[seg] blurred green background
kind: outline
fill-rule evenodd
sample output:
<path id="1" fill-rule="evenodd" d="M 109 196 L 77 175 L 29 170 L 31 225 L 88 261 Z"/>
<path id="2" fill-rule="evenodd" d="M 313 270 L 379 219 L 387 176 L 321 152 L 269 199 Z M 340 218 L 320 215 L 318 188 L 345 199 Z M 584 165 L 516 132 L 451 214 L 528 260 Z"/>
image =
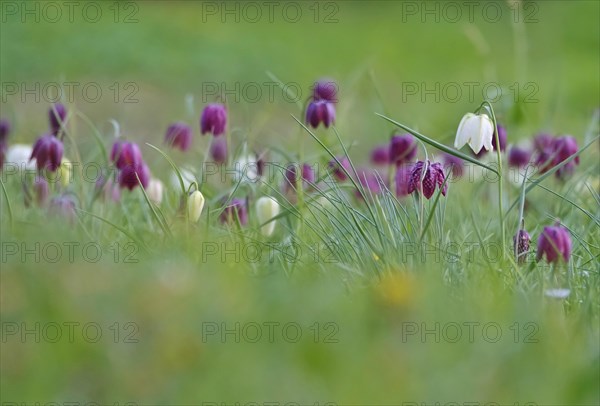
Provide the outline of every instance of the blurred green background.
<path id="1" fill-rule="evenodd" d="M 433 260 L 415 269 L 396 269 L 382 281 L 356 282 L 343 264 L 316 265 L 308 260 L 293 268 L 279 260 L 255 272 L 242 260 L 201 259 L 204 242 L 234 242 L 231 235 L 205 235 L 202 228 L 182 229 L 174 241 L 155 242 L 150 252 L 135 253 L 136 263 L 116 262 L 108 249 L 97 263 L 62 260 L 55 264 L 12 256 L 2 262 L 0 297 L 2 321 L 1 402 L 87 402 L 150 405 L 279 403 L 356 405 L 478 403 L 558 405 L 600 403 L 600 362 L 597 272 L 580 287 L 590 300 L 565 306 L 561 301 L 542 297 L 539 285 L 530 291 L 505 289 L 502 272 L 474 263 L 464 270 L 459 283 L 448 276 L 445 262 Z M 68 82 L 97 83 L 104 95 L 92 103 L 77 90 L 71 106 L 86 114 L 111 144 L 110 118 L 116 119 L 127 138 L 159 145 L 169 122 L 182 119 L 192 123 L 198 136 L 193 152 L 177 160 L 197 167 L 207 144 L 199 139 L 198 118 L 203 105 L 218 98 L 201 90 L 214 82 L 228 89 L 272 81 L 269 71 L 283 82 L 300 84 L 303 103 L 314 80 L 327 76 L 339 82 L 338 129 L 356 161 L 365 163 L 370 147 L 387 141 L 392 128 L 373 113 L 381 112 L 448 144 L 462 115 L 480 105 L 482 86 L 491 83 L 502 87 L 505 96 L 494 105 L 513 143 L 542 130 L 575 135 L 581 142 L 593 111 L 600 106 L 600 3 L 596 1 L 526 1 L 515 25 L 515 14 L 508 2 L 493 2 L 503 14 L 496 23 L 482 15 L 486 2 L 477 2 L 471 23 L 464 6 L 456 23 L 447 2 L 296 2 L 303 15 L 297 23 L 286 21 L 281 12 L 286 3 L 278 3 L 272 24 L 266 14 L 256 23 L 206 13 L 212 7 L 229 7 L 244 14 L 244 2 L 93 2 L 103 13 L 96 23 L 86 21 L 79 7 L 70 22 L 63 2 L 57 2 L 64 16 L 57 22 L 49 22 L 42 2 L 3 2 L 0 42 L 1 116 L 10 119 L 15 129 L 9 142 L 31 142 L 47 128 L 48 100 L 25 94 L 22 88 Z M 273 101 L 267 97 L 268 88 L 262 85 L 263 96 L 254 104 L 238 94 L 228 96 L 234 140 L 297 151 L 299 130 L 290 115 L 300 116 L 302 110 L 275 89 Z M 2 242 L 100 242 L 105 249 L 119 233 L 95 223 L 92 235 L 46 218 L 42 211 L 15 208 L 18 227 L 9 231 L 3 206 Z M 103 336 L 93 344 L 76 327 L 73 343 L 68 340 L 65 327 L 57 344 L 21 335 L 23 328 L 33 328 L 38 321 L 41 329 L 49 323 L 99 323 Z M 237 322 L 263 324 L 263 338 L 257 344 L 202 334 L 207 322 L 232 327 Z M 294 344 L 276 333 L 274 343 L 266 340 L 264 322 L 299 323 L 303 336 Z M 466 322 L 495 323 L 502 329 L 497 343 L 476 328 L 473 342 L 468 342 Z M 84 125 L 74 132 L 78 147 L 89 156 L 97 145 Z M 458 82 L 463 95 L 456 99 L 422 91 Z M 143 150 L 154 173 L 165 181 L 163 161 L 146 146 Z M 454 344 L 442 336 L 444 326 L 461 325 L 463 338 Z M 583 228 L 588 220 L 560 203 L 553 207 Z M 458 209 L 448 215 L 457 229 L 469 229 Z M 127 322 L 134 322 L 136 342 L 124 342 Z M 464 208 L 476 195 L 465 193 L 451 203 Z M 439 334 L 420 337 L 422 327 L 434 328 L 438 322 Z M 39 15 L 23 15 L 23 4 L 39 8 Z M 482 197 L 476 214 L 486 213 L 490 203 Z M 13 201 L 20 202 L 19 183 L 12 185 Z M 476 84 L 475 97 L 470 101 L 466 82 Z M 187 111 L 185 97 L 194 95 L 193 113 Z M 405 93 L 411 82 L 420 86 L 417 95 Z M 597 161 L 597 149 L 582 167 L 589 168 Z M 117 208 L 108 208 L 100 214 L 115 219 Z M 415 336 L 403 336 L 415 323 L 420 330 Z M 326 343 L 322 335 L 333 331 L 336 342 Z M 305 136 L 306 151 L 317 150 L 312 140 Z M 588 243 L 600 244 L 595 228 Z M 332 13 L 337 22 L 324 23 L 325 16 Z M 526 342 L 531 327 L 536 341 Z M 124 100 L 133 89 L 133 104 Z M 321 333 L 316 343 L 312 325 Z M 152 228 L 143 228 L 152 242 Z M 434 14 L 421 15 L 427 6 Z"/>

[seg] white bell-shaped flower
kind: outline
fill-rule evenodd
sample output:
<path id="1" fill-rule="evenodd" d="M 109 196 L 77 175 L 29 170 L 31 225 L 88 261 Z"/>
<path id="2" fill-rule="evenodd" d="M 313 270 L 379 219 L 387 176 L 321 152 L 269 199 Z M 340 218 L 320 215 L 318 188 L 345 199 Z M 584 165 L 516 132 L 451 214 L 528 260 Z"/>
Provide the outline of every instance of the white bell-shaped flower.
<path id="1" fill-rule="evenodd" d="M 256 205 L 256 212 L 257 218 L 260 224 L 264 224 L 261 228 L 261 233 L 265 236 L 269 237 L 273 233 L 276 223 L 275 221 L 271 221 L 266 224 L 265 223 L 278 215 L 280 211 L 280 207 L 276 200 L 272 198 L 267 196 L 263 196 L 257 200 Z"/>
<path id="2" fill-rule="evenodd" d="M 151 178 L 147 187 L 146 190 L 148 197 L 154 204 L 159 205 L 161 204 L 163 197 L 164 184 L 160 180 L 155 178 Z"/>
<path id="3" fill-rule="evenodd" d="M 481 114 L 477 115 L 472 113 L 467 113 L 462 119 L 459 125 L 456 135 L 454 145 L 456 149 L 461 149 L 467 142 L 475 154 L 480 152 L 483 147 L 488 151 L 493 150 L 492 142 L 494 131 L 493 121 L 485 114 Z"/>

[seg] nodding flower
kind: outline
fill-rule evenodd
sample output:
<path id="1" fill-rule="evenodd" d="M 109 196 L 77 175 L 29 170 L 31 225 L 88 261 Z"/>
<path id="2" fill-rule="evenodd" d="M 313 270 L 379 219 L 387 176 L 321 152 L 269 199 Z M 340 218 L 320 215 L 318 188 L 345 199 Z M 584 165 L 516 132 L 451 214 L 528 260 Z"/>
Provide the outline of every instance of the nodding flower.
<path id="1" fill-rule="evenodd" d="M 120 169 L 118 176 L 118 182 L 121 188 L 126 188 L 132 190 L 136 187 L 141 183 L 145 190 L 147 188 L 150 178 L 150 172 L 148 167 L 143 161 L 137 163 L 128 165 Z"/>
<path id="2" fill-rule="evenodd" d="M 459 149 L 468 143 L 473 152 L 477 154 L 484 148 L 489 151 L 493 149 L 492 142 L 494 135 L 494 127 L 493 122 L 486 113 L 477 115 L 472 113 L 467 113 L 462 119 L 457 130 L 454 145 L 456 149 Z"/>
<path id="3" fill-rule="evenodd" d="M 177 148 L 184 152 L 188 150 L 191 146 L 193 137 L 192 128 L 184 122 L 177 122 L 170 125 L 167 129 L 165 136 L 165 143 L 170 146 Z"/>
<path id="4" fill-rule="evenodd" d="M 58 135 L 65 121 L 67 115 L 67 111 L 65 106 L 60 103 L 55 103 L 49 110 L 49 120 L 51 133 L 54 135 Z"/>
<path id="5" fill-rule="evenodd" d="M 37 170 L 47 169 L 53 172 L 59 168 L 62 161 L 63 153 L 63 142 L 52 134 L 44 134 L 35 143 L 29 160 L 36 159 Z"/>
<path id="6" fill-rule="evenodd" d="M 392 136 L 389 145 L 389 162 L 398 165 L 400 165 L 411 162 L 416 158 L 417 152 L 417 145 L 414 137 L 410 134 L 398 134 Z"/>
<path id="7" fill-rule="evenodd" d="M 264 196 L 259 198 L 256 202 L 256 213 L 259 224 L 261 224 L 261 233 L 266 237 L 271 236 L 273 232 L 276 224 L 275 220 L 268 222 L 279 214 L 280 207 L 277 201 L 271 197 L 267 196 Z"/>
<path id="8" fill-rule="evenodd" d="M 514 252 L 518 263 L 524 263 L 528 252 L 530 247 L 530 241 L 531 239 L 529 234 L 525 229 L 520 229 L 514 237 L 513 235 Z"/>
<path id="9" fill-rule="evenodd" d="M 306 122 L 312 127 L 316 129 L 322 123 L 327 129 L 331 124 L 335 123 L 336 115 L 335 107 L 333 103 L 325 100 L 315 100 L 310 102 L 307 108 L 306 113 Z"/>
<path id="10" fill-rule="evenodd" d="M 375 147 L 371 152 L 370 158 L 370 162 L 374 165 L 382 166 L 386 165 L 390 163 L 390 156 L 389 154 L 390 146 L 387 144 L 381 145 Z"/>
<path id="11" fill-rule="evenodd" d="M 227 141 L 226 137 L 215 137 L 212 141 L 210 145 L 209 154 L 211 158 L 215 163 L 222 164 L 227 161 L 228 148 L 227 147 Z"/>
<path id="12" fill-rule="evenodd" d="M 328 166 L 332 173 L 333 177 L 339 181 L 344 181 L 348 179 L 347 173 L 351 173 L 351 167 L 349 159 L 347 157 L 343 157 L 339 156 L 341 157 L 337 157 L 337 162 L 334 158 L 329 162 Z"/>
<path id="13" fill-rule="evenodd" d="M 578 152 L 578 146 L 574 137 L 568 135 L 559 137 L 552 137 L 546 134 L 539 134 L 534 140 L 534 144 L 536 151 L 535 163 L 538 167 L 541 173 L 545 173 Z M 578 156 L 556 171 L 557 178 L 564 178 L 572 173 L 580 161 Z"/>
<path id="14" fill-rule="evenodd" d="M 191 192 L 188 198 L 187 205 L 187 211 L 189 220 L 193 223 L 197 222 L 200 217 L 204 207 L 205 199 L 203 195 L 199 190 L 194 190 L 196 191 Z"/>
<path id="15" fill-rule="evenodd" d="M 516 146 L 512 146 L 509 152 L 508 157 L 508 163 L 510 167 L 518 168 L 522 168 L 528 165 L 532 156 L 532 152 L 528 149 Z"/>
<path id="16" fill-rule="evenodd" d="M 292 164 L 288 165 L 285 172 L 285 189 L 290 190 L 296 190 L 301 180 L 304 188 L 315 182 L 316 178 L 314 170 L 310 165 L 305 163 L 301 166 L 299 175 L 298 170 L 298 165 Z"/>
<path id="17" fill-rule="evenodd" d="M 201 134 L 210 133 L 214 136 L 218 136 L 226 132 L 227 120 L 227 112 L 225 106 L 221 104 L 216 103 L 210 104 L 205 107 L 202 113 L 200 122 Z"/>
<path id="18" fill-rule="evenodd" d="M 412 168 L 408 188 L 408 192 L 409 194 L 417 191 L 423 194 L 428 200 L 432 197 L 436 188 L 441 188 L 443 184 L 444 186 L 441 191 L 442 195 L 446 195 L 448 184 L 444 184 L 445 180 L 445 176 L 441 163 L 436 163 L 430 164 L 430 162 L 418 161 Z"/>
<path id="19" fill-rule="evenodd" d="M 313 91 L 313 100 L 323 100 L 327 102 L 333 103 L 337 103 L 337 92 L 338 88 L 337 84 L 333 80 L 327 79 L 321 79 L 314 84 Z"/>
<path id="20" fill-rule="evenodd" d="M 117 141 L 113 145 L 111 150 L 110 159 L 120 171 L 127 166 L 135 166 L 143 162 L 142 155 L 139 146 L 135 143 L 131 142 Z"/>
<path id="21" fill-rule="evenodd" d="M 76 205 L 74 200 L 72 196 L 65 194 L 55 197 L 50 201 L 49 210 L 52 215 L 61 216 L 65 218 L 72 224 L 73 224 L 76 218 Z"/>
<path id="22" fill-rule="evenodd" d="M 544 255 L 548 263 L 558 263 L 561 259 L 568 263 L 571 254 L 572 246 L 572 242 L 568 230 L 564 227 L 560 225 L 560 222 L 556 222 L 555 226 L 545 226 L 538 239 L 536 260 L 539 261 Z"/>
<path id="23" fill-rule="evenodd" d="M 233 198 L 229 203 L 224 209 L 219 218 L 222 223 L 235 223 L 236 219 L 239 219 L 240 224 L 243 226 L 247 224 L 248 218 L 246 203 L 243 199 Z"/>

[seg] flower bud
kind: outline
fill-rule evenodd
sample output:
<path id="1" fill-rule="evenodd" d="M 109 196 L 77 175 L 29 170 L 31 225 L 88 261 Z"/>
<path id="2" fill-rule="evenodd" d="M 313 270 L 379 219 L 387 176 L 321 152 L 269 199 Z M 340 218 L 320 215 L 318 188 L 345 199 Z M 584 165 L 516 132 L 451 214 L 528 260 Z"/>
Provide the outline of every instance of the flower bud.
<path id="1" fill-rule="evenodd" d="M 271 221 L 267 224 L 263 224 L 279 215 L 280 207 L 276 200 L 272 198 L 267 196 L 263 196 L 257 200 L 256 205 L 256 213 L 259 224 L 261 224 L 261 233 L 266 237 L 271 236 L 273 232 L 275 227 L 276 221 Z"/>
<path id="2" fill-rule="evenodd" d="M 202 213 L 205 202 L 205 199 L 202 193 L 198 190 L 192 192 L 188 197 L 187 206 L 188 218 L 192 223 L 196 223 L 200 217 Z"/>
<path id="3" fill-rule="evenodd" d="M 50 108 L 49 113 L 49 120 L 51 133 L 56 136 L 60 132 L 61 128 L 64 124 L 67 115 L 67 111 L 65 106 L 60 103 L 56 103 Z"/>
<path id="4" fill-rule="evenodd" d="M 513 238 L 514 250 L 516 259 L 518 263 L 524 263 L 530 246 L 530 236 L 525 229 L 520 229 L 517 234 Z"/>
<path id="5" fill-rule="evenodd" d="M 151 178 L 146 189 L 147 195 L 150 201 L 157 205 L 161 204 L 163 197 L 163 191 L 164 187 L 162 182 L 158 179 L 154 178 Z"/>
<path id="6" fill-rule="evenodd" d="M 528 165 L 530 161 L 532 153 L 528 149 L 517 147 L 519 146 L 513 146 L 510 150 L 508 156 L 508 163 L 510 167 L 518 168 L 522 168 Z"/>

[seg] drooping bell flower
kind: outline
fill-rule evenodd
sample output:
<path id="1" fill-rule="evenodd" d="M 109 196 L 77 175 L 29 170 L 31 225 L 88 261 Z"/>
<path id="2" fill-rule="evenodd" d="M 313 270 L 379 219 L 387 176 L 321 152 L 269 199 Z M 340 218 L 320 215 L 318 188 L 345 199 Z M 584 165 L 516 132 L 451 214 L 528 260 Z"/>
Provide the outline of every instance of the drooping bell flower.
<path id="1" fill-rule="evenodd" d="M 510 167 L 517 168 L 522 168 L 528 165 L 530 161 L 532 154 L 530 150 L 516 146 L 512 146 L 509 152 L 508 157 L 508 163 Z"/>
<path id="2" fill-rule="evenodd" d="M 375 165 L 382 166 L 386 165 L 390 163 L 390 146 L 388 144 L 384 145 L 376 146 L 371 152 L 370 158 L 370 162 Z"/>
<path id="3" fill-rule="evenodd" d="M 59 168 L 62 161 L 63 153 L 63 144 L 61 140 L 53 135 L 49 134 L 44 134 L 35 143 L 29 160 L 36 159 L 37 170 L 47 169 L 53 172 Z"/>
<path id="4" fill-rule="evenodd" d="M 400 165 L 411 162 L 416 158 L 417 152 L 417 144 L 414 138 L 411 134 L 403 134 L 399 135 L 392 135 L 389 146 L 389 162 L 398 165 Z"/>
<path id="5" fill-rule="evenodd" d="M 225 106 L 221 104 L 216 103 L 210 104 L 205 107 L 202 113 L 200 122 L 201 134 L 210 133 L 214 136 L 218 136 L 225 133 L 227 122 L 227 112 Z"/>
<path id="6" fill-rule="evenodd" d="M 177 148 L 184 152 L 188 150 L 191 146 L 193 137 L 192 128 L 184 122 L 177 122 L 170 125 L 167 129 L 165 137 L 165 143 L 170 146 Z"/>
<path id="7" fill-rule="evenodd" d="M 199 190 L 194 190 L 196 191 L 191 192 L 188 198 L 187 205 L 187 211 L 189 220 L 193 223 L 197 222 L 200 217 L 204 207 L 205 199 L 203 195 Z"/>
<path id="8" fill-rule="evenodd" d="M 51 133 L 56 136 L 60 132 L 61 128 L 64 124 L 67 115 L 67 111 L 65 106 L 60 103 L 55 103 L 49 110 L 49 120 Z"/>
<path id="9" fill-rule="evenodd" d="M 127 166 L 135 166 L 143 162 L 142 155 L 139 146 L 135 143 L 131 142 L 117 141 L 113 145 L 111 150 L 110 159 L 120 171 Z"/>
<path id="10" fill-rule="evenodd" d="M 310 102 L 307 108 L 306 113 L 306 122 L 312 127 L 316 129 L 321 122 L 327 129 L 331 124 L 335 123 L 336 113 L 334 104 L 330 102 L 323 100 L 316 100 Z"/>
<path id="11" fill-rule="evenodd" d="M 337 161 L 333 159 L 329 162 L 328 166 L 334 178 L 342 182 L 348 179 L 347 173 L 351 173 L 351 167 L 350 162 L 348 158 L 344 156 L 339 156 L 341 157 L 337 157 Z"/>
<path id="12" fill-rule="evenodd" d="M 47 180 L 43 177 L 38 175 L 35 178 L 33 187 L 35 199 L 38 206 L 44 206 L 48 200 L 49 192 L 49 186 Z"/>
<path id="13" fill-rule="evenodd" d="M 214 163 L 221 164 L 227 162 L 227 155 L 228 151 L 227 146 L 227 141 L 226 137 L 216 137 L 212 139 L 210 146 L 209 154 Z"/>
<path id="14" fill-rule="evenodd" d="M 568 230 L 558 222 L 553 226 L 545 226 L 538 239 L 536 260 L 539 261 L 544 255 L 548 263 L 558 263 L 561 259 L 565 262 L 569 261 L 572 248 L 572 242 Z"/>
<path id="15" fill-rule="evenodd" d="M 436 188 L 441 188 L 443 184 L 444 186 L 441 191 L 442 195 L 446 195 L 448 184 L 444 184 L 445 180 L 445 175 L 441 163 L 435 163 L 431 164 L 430 162 L 418 161 L 412 168 L 408 188 L 408 192 L 409 194 L 417 191 L 423 194 L 428 200 L 432 197 Z"/>
<path id="16" fill-rule="evenodd" d="M 456 136 L 454 144 L 455 148 L 459 149 L 468 143 L 473 152 L 476 154 L 480 152 L 482 148 L 484 148 L 489 151 L 493 149 L 492 142 L 494 131 L 493 121 L 485 114 L 481 114 L 477 115 L 472 113 L 467 113 L 462 119 L 457 130 Z"/>
<path id="17" fill-rule="evenodd" d="M 269 222 L 268 221 L 279 215 L 280 207 L 277 201 L 271 197 L 267 196 L 263 196 L 256 201 L 256 213 L 258 222 L 261 226 L 261 232 L 264 236 L 268 237 L 273 233 L 276 223 L 274 220 Z"/>
<path id="18" fill-rule="evenodd" d="M 118 183 L 121 188 L 126 188 L 132 190 L 140 184 L 146 189 L 148 185 L 150 178 L 150 172 L 148 167 L 143 161 L 135 164 L 128 165 L 119 170 L 118 177 Z"/>
<path id="19" fill-rule="evenodd" d="M 74 200 L 72 196 L 64 194 L 64 195 L 57 196 L 51 199 L 49 207 L 50 214 L 57 216 L 61 216 L 65 218 L 72 224 L 75 220 L 77 216 L 76 213 L 76 205 Z"/>
<path id="20" fill-rule="evenodd" d="M 315 83 L 313 90 L 313 100 L 317 101 L 322 100 L 332 103 L 337 103 L 337 84 L 332 80 L 326 79 L 322 79 Z"/>
<path id="21" fill-rule="evenodd" d="M 460 158 L 459 158 L 454 155 L 446 153 L 443 153 L 442 158 L 446 172 L 447 174 L 450 170 L 454 177 L 458 178 L 462 176 L 464 171 L 464 161 Z"/>
<path id="22" fill-rule="evenodd" d="M 530 241 L 531 239 L 529 234 L 525 229 L 520 229 L 517 233 L 513 238 L 514 253 L 518 263 L 524 263 L 530 246 Z"/>
<path id="23" fill-rule="evenodd" d="M 553 147 L 555 156 L 554 165 L 557 165 L 566 160 L 573 155 L 577 154 L 578 150 L 578 146 L 574 137 L 567 135 L 555 139 Z M 559 169 L 556 173 L 556 177 L 563 178 L 571 174 L 580 161 L 579 155 Z"/>
<path id="24" fill-rule="evenodd" d="M 222 223 L 235 223 L 236 219 L 239 219 L 241 225 L 243 226 L 247 224 L 248 218 L 246 203 L 244 200 L 235 198 L 230 201 L 221 214 L 219 218 Z"/>
<path id="25" fill-rule="evenodd" d="M 155 178 L 151 178 L 146 189 L 147 195 L 150 201 L 157 205 L 161 204 L 163 198 L 163 194 L 164 186 L 161 180 Z"/>

